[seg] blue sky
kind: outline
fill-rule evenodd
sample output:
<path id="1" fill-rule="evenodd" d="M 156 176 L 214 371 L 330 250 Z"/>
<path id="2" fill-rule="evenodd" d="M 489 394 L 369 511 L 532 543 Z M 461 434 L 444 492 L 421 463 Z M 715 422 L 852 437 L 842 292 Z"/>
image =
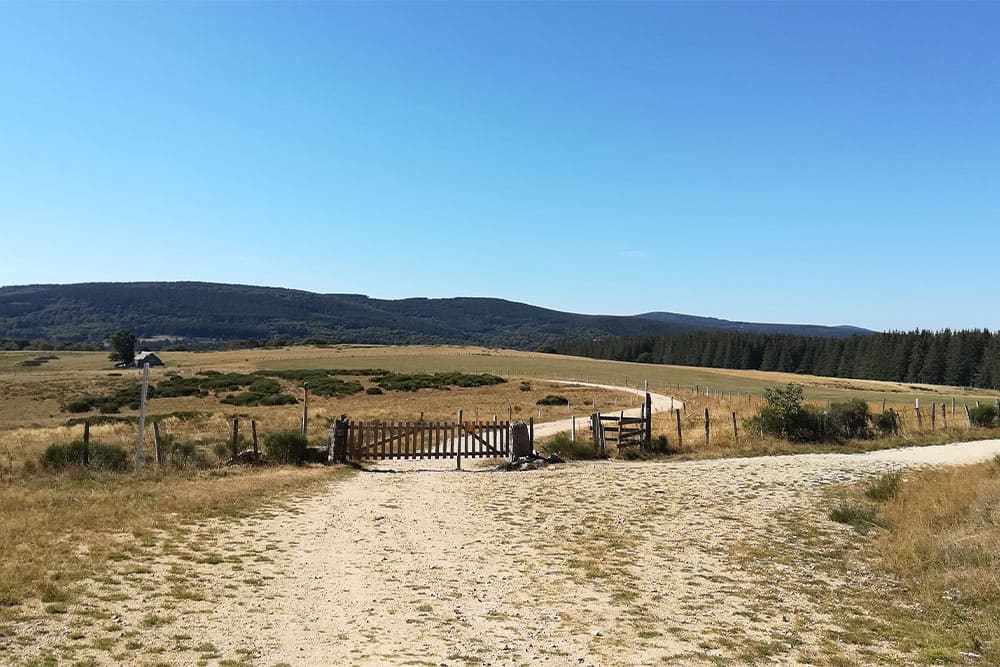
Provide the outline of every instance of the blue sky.
<path id="1" fill-rule="evenodd" d="M 144 280 L 208 280 L 393 297 L 494 296 L 577 312 L 625 314 L 662 310 L 746 320 L 858 325 L 878 329 L 1000 327 L 1000 96 L 1000 4 L 996 3 L 468 3 L 464 4 L 0 3 L 0 284 Z"/>

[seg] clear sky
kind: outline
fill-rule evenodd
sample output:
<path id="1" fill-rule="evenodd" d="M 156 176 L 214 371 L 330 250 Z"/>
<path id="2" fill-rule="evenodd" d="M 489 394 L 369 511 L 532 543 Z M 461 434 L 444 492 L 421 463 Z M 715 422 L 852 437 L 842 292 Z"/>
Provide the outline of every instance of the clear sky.
<path id="1" fill-rule="evenodd" d="M 663 310 L 744 320 L 857 325 L 878 329 L 1000 327 L 1000 3 L 415 3 L 276 3 L 0 3 L 0 284 L 153 280 L 206 280 L 396 297 L 493 296 L 576 312 L 623 314 Z"/>

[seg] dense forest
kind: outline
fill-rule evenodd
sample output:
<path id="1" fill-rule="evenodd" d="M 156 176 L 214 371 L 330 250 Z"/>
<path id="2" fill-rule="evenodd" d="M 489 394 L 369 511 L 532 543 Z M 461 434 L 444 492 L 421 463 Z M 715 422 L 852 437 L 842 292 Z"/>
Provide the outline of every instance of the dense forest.
<path id="1" fill-rule="evenodd" d="M 115 329 L 128 329 L 141 339 L 171 339 L 163 345 L 182 343 L 198 349 L 235 340 L 300 340 L 311 336 L 343 343 L 388 344 L 469 344 L 530 350 L 572 339 L 586 340 L 611 336 L 672 333 L 707 328 L 737 327 L 748 330 L 760 326 L 783 328 L 787 332 L 840 336 L 854 332 L 842 328 L 740 323 L 655 312 L 644 316 L 605 316 L 568 313 L 495 298 L 402 299 L 389 300 L 349 294 L 320 294 L 290 289 L 194 282 L 148 282 L 140 283 L 94 283 L 0 287 L 0 337 L 22 340 L 42 339 L 67 343 L 102 343 Z"/>
<path id="2" fill-rule="evenodd" d="M 1000 389 L 1000 334 L 985 330 L 939 331 L 921 331 L 880 333 L 874 335 L 837 338 L 756 333 L 698 332 L 609 338 L 557 346 L 560 353 L 623 361 L 753 370 L 778 371 L 827 376 L 978 387 Z"/>

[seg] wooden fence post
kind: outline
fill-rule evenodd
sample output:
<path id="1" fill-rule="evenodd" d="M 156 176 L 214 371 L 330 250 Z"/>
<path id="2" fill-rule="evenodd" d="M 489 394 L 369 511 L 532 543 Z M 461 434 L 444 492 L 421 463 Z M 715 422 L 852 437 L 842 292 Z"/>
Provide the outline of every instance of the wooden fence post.
<path id="1" fill-rule="evenodd" d="M 947 429 L 947 408 L 946 404 L 942 401 L 942 419 L 943 429 Z"/>
<path id="2" fill-rule="evenodd" d="M 463 410 L 459 410 L 458 417 L 458 437 L 456 463 L 456 470 L 461 470 L 461 458 L 464 441 L 464 432 L 465 434 L 463 415 Z"/>
<path id="3" fill-rule="evenodd" d="M 739 441 L 738 439 L 737 418 L 735 410 L 732 414 L 732 424 L 733 426 L 734 440 L 737 445 Z"/>
<path id="4" fill-rule="evenodd" d="M 255 420 L 251 420 L 251 428 L 252 446 L 255 457 L 255 459 L 259 456 L 258 439 Z"/>
<path id="5" fill-rule="evenodd" d="M 163 453 L 161 448 L 158 421 L 152 422 L 153 433 L 154 451 L 155 461 L 158 466 L 162 465 L 163 461 Z"/>
<path id="6" fill-rule="evenodd" d="M 139 416 L 135 471 L 136 475 L 140 474 L 142 465 L 143 447 L 144 432 L 148 385 L 149 364 L 144 362 L 143 369 L 143 374 L 140 401 L 140 412 Z"/>
<path id="7" fill-rule="evenodd" d="M 678 407 L 675 410 L 677 433 L 678 443 L 678 447 L 681 447 L 682 443 L 682 430 L 681 411 Z"/>
<path id="8" fill-rule="evenodd" d="M 82 462 L 84 466 L 89 466 L 89 453 L 90 431 L 89 419 L 84 421 L 83 446 L 83 450 L 82 454 L 83 460 Z"/>
<path id="9" fill-rule="evenodd" d="M 233 462 L 235 463 L 238 456 L 239 419 L 234 417 L 232 426 L 231 445 L 233 456 Z"/>
<path id="10" fill-rule="evenodd" d="M 571 442 L 576 442 L 576 426 L 575 415 L 571 417 Z"/>
<path id="11" fill-rule="evenodd" d="M 971 416 L 968 404 L 965 404 L 964 407 L 967 418 L 967 424 L 970 428 L 972 425 Z"/>
<path id="12" fill-rule="evenodd" d="M 922 417 L 919 404 L 919 397 L 915 401 L 915 412 L 917 423 L 918 430 L 922 428 Z"/>
<path id="13" fill-rule="evenodd" d="M 302 435 L 307 436 L 308 418 L 308 382 L 303 382 L 303 408 L 301 430 Z"/>
<path id="14" fill-rule="evenodd" d="M 710 423 L 709 410 L 706 406 L 704 414 L 705 416 L 705 442 L 706 446 L 710 444 Z"/>
<path id="15" fill-rule="evenodd" d="M 529 440 L 531 444 L 532 453 L 536 452 L 535 451 L 534 444 L 534 418 L 529 416 Z"/>
<path id="16" fill-rule="evenodd" d="M 645 404 L 644 441 L 646 445 L 650 445 L 652 441 L 652 401 L 651 394 L 647 392 L 645 396 Z"/>
<path id="17" fill-rule="evenodd" d="M 931 425 L 933 431 L 936 426 L 936 402 L 932 402 L 931 411 Z"/>

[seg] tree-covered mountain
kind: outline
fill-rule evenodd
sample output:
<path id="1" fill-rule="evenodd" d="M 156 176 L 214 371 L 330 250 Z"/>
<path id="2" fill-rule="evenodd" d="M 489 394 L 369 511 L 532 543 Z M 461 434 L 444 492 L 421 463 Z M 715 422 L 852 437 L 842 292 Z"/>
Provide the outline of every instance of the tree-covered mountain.
<path id="1" fill-rule="evenodd" d="M 706 330 L 720 330 L 738 332 L 750 332 L 825 337 L 844 337 L 857 334 L 864 335 L 872 334 L 870 330 L 848 325 L 834 326 L 810 325 L 794 325 L 775 323 L 756 323 L 736 321 L 668 312 L 649 312 L 637 316 L 668 324 L 679 325 L 689 329 Z"/>
<path id="2" fill-rule="evenodd" d="M 719 331 L 684 332 L 671 335 L 632 336 L 566 343 L 559 346 L 558 351 L 563 353 L 612 360 L 736 369 L 793 372 L 813 375 L 978 387 L 1000 389 L 1000 334 L 985 330 L 888 332 L 865 336 L 857 335 L 841 338 Z"/>
<path id="3" fill-rule="evenodd" d="M 250 339 L 323 337 L 346 343 L 408 344 L 425 343 L 457 343 L 526 349 L 572 340 L 595 340 L 614 336 L 671 333 L 701 328 L 700 324 L 661 321 L 650 317 L 585 315 L 562 312 L 499 299 L 473 298 L 383 300 L 349 294 L 322 294 L 279 288 L 193 282 L 143 282 L 135 283 L 94 283 L 0 287 L 0 337 L 25 339 L 40 338 L 68 342 L 101 342 L 118 328 L 129 328 L 141 339 L 164 337 L 186 340 L 219 341 Z M 830 328 L 829 335 L 844 335 L 841 331 Z M 722 326 L 733 323 L 712 320 Z M 794 331 L 795 325 L 783 325 Z"/>

